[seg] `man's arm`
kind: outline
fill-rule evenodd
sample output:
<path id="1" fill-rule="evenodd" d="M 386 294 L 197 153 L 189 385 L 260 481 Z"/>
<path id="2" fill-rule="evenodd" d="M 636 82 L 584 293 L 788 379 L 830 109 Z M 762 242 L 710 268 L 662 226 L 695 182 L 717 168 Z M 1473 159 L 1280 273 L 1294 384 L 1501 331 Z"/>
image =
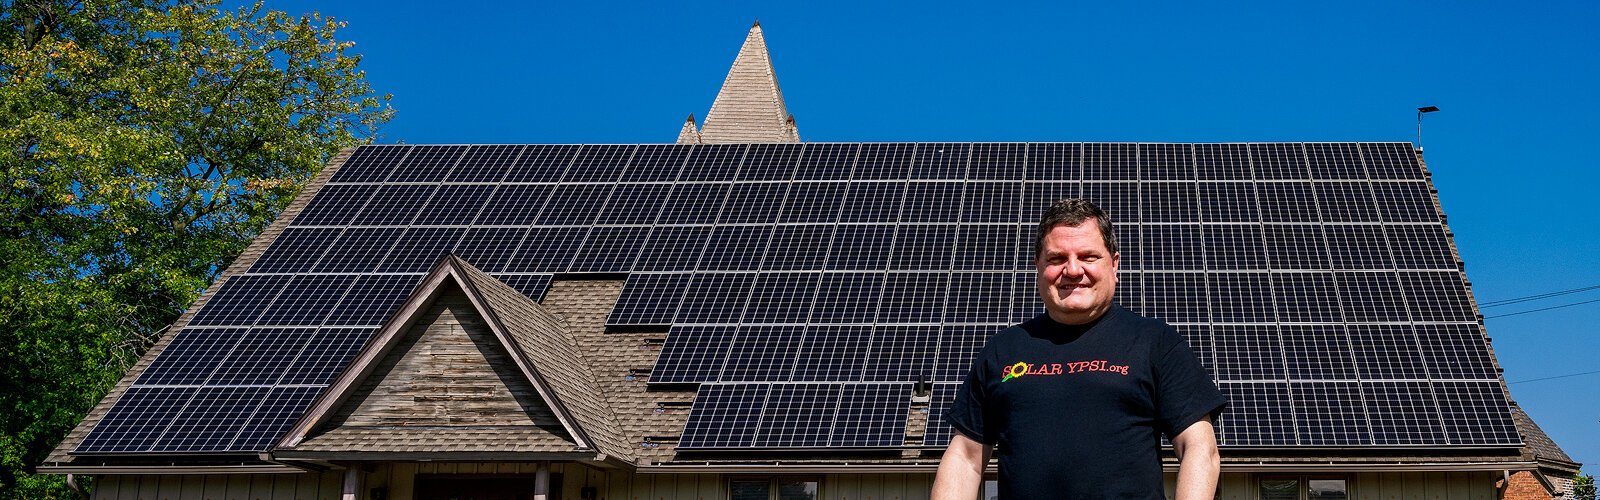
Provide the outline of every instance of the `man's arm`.
<path id="1" fill-rule="evenodd" d="M 1209 415 L 1185 428 L 1172 442 L 1174 449 L 1179 461 L 1179 470 L 1176 487 L 1176 500 L 1198 500 L 1214 498 L 1220 470 L 1220 460 L 1214 431 Z M 942 463 L 939 471 L 943 474 L 944 467 Z"/>
<path id="2" fill-rule="evenodd" d="M 959 432 L 954 432 L 951 441 L 941 459 L 933 487 L 932 500 L 970 500 L 977 497 L 983 481 L 983 473 L 993 448 L 967 437 Z"/>

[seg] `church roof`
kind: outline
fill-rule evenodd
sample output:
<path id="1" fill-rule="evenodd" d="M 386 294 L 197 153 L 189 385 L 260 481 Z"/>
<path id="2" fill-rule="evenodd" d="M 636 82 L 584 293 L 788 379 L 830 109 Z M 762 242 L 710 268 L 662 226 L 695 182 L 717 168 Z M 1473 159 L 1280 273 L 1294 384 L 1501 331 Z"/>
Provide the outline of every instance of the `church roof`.
<path id="1" fill-rule="evenodd" d="M 799 134 L 787 110 L 775 74 L 772 61 L 760 26 L 757 22 L 750 30 L 699 132 L 699 142 L 706 144 L 800 142 Z M 681 132 L 678 143 L 686 143 Z"/>

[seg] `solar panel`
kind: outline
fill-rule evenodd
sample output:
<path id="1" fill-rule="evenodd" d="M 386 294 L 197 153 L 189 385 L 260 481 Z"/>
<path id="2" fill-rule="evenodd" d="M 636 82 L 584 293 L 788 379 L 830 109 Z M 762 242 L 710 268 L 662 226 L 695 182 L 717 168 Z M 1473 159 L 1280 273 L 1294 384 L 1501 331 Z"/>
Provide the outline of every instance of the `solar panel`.
<path id="1" fill-rule="evenodd" d="M 791 380 L 796 362 L 796 355 L 802 339 L 803 327 L 787 325 L 746 325 L 739 328 L 733 339 L 727 355 L 727 360 L 718 380 L 732 382 L 777 381 Z"/>
<path id="2" fill-rule="evenodd" d="M 1026 144 L 1018 143 L 1009 143 L 991 144 L 982 143 L 971 146 L 971 165 L 967 176 L 968 180 L 986 180 L 1019 181 L 1024 179 L 1024 169 L 1026 162 Z"/>
<path id="3" fill-rule="evenodd" d="M 885 279 L 885 274 L 881 272 L 824 272 L 820 277 L 817 294 L 813 300 L 809 318 L 810 323 L 869 323 L 873 321 L 881 301 Z"/>
<path id="4" fill-rule="evenodd" d="M 849 179 L 858 153 L 862 146 L 858 144 L 808 144 L 805 148 L 794 173 L 794 178 L 798 180 L 836 180 Z"/>
<path id="5" fill-rule="evenodd" d="M 623 272 L 630 271 L 639 255 L 635 250 L 645 246 L 645 239 L 649 234 L 650 228 L 646 226 L 597 226 L 590 229 L 582 244 L 577 250 L 574 258 L 565 271 L 570 272 Z"/>
<path id="6" fill-rule="evenodd" d="M 753 444 L 758 424 L 771 387 L 765 384 L 705 384 L 700 387 L 692 404 L 688 420 L 678 443 L 679 449 L 714 448 L 735 448 L 748 447 Z"/>
<path id="7" fill-rule="evenodd" d="M 802 144 L 756 144 L 751 146 L 749 151 L 735 178 L 738 181 L 788 181 L 792 179 L 802 151 Z"/>
<path id="8" fill-rule="evenodd" d="M 874 328 L 873 336 L 865 365 L 863 381 L 910 382 L 932 380 L 936 351 L 939 344 L 939 326 L 893 325 L 879 325 Z"/>
<path id="9" fill-rule="evenodd" d="M 355 216 L 378 189 L 378 186 L 368 185 L 334 185 L 330 184 L 322 187 L 317 194 L 293 220 L 293 226 L 341 226 L 346 224 Z"/>
<path id="10" fill-rule="evenodd" d="M 833 237 L 834 225 L 779 225 L 774 228 L 773 235 L 761 264 L 762 270 L 799 270 L 822 269 Z"/>
<path id="11" fill-rule="evenodd" d="M 736 331 L 735 326 L 673 326 L 670 331 L 650 375 L 650 382 L 658 383 L 713 382 L 718 381 L 723 367 L 728 359 L 728 352 Z"/>
<path id="12" fill-rule="evenodd" d="M 407 156 L 396 164 L 385 181 L 393 183 L 402 182 L 438 182 L 442 180 L 461 156 L 468 148 L 464 146 L 415 146 Z"/>
<path id="13" fill-rule="evenodd" d="M 805 327 L 804 340 L 798 352 L 798 362 L 794 369 L 793 381 L 861 381 L 863 373 L 862 367 L 871 338 L 871 326 L 857 325 L 813 325 Z"/>
<path id="14" fill-rule="evenodd" d="M 747 147 L 746 145 L 717 144 L 719 145 L 702 145 L 694 146 L 689 158 L 677 180 L 682 181 L 729 181 L 733 179 Z"/>
<path id="15" fill-rule="evenodd" d="M 508 170 L 502 182 L 557 182 L 571 164 L 580 147 L 572 145 L 527 145 Z"/>
<path id="16" fill-rule="evenodd" d="M 1282 381 L 1266 382 L 1219 383 L 1218 387 L 1229 402 L 1228 407 L 1217 422 L 1219 445 L 1228 446 L 1291 446 L 1297 444 L 1296 428 L 1288 383 Z"/>
<path id="17" fill-rule="evenodd" d="M 935 447 L 942 447 L 948 445 L 953 436 L 954 430 L 949 423 L 947 413 L 962 384 L 950 383 L 935 383 L 931 393 L 926 430 L 923 440 L 924 446 Z"/>
<path id="18" fill-rule="evenodd" d="M 837 416 L 832 425 L 828 446 L 846 448 L 863 447 L 867 448 L 896 447 L 903 445 L 912 391 L 911 384 L 844 384 L 839 397 Z"/>
<path id="19" fill-rule="evenodd" d="M 342 230 L 337 228 L 287 228 L 251 267 L 249 272 L 264 273 L 298 272 L 311 269 L 323 253 L 328 250 L 328 245 L 339 236 Z"/>
<path id="20" fill-rule="evenodd" d="M 900 211 L 904 201 L 906 182 L 852 182 L 848 185 L 839 217 L 840 222 L 853 223 L 890 223 L 898 221 Z"/>
<path id="21" fill-rule="evenodd" d="M 1317 446 L 1342 446 L 1370 444 L 1370 435 L 1363 409 L 1365 407 L 1357 382 L 1330 381 L 1326 382 L 1291 382 L 1290 387 L 1293 398 L 1299 444 Z"/>
<path id="22" fill-rule="evenodd" d="M 914 145 L 908 144 L 862 144 L 860 151 L 850 178 L 854 180 L 904 180 L 908 178 Z"/>
<path id="23" fill-rule="evenodd" d="M 635 145 L 589 145 L 580 149 L 560 180 L 567 183 L 590 182 L 614 182 L 618 180 L 634 151 Z"/>
<path id="24" fill-rule="evenodd" d="M 753 447 L 795 448 L 816 448 L 826 446 L 834 419 L 838 414 L 841 387 L 837 384 L 779 384 L 773 386 L 765 403 Z"/>
<path id="25" fill-rule="evenodd" d="M 393 313 L 439 257 L 452 251 L 534 300 L 541 300 L 555 273 L 629 273 L 606 325 L 671 327 L 650 382 L 701 385 L 682 449 L 902 447 L 911 381 L 937 380 L 925 446 L 949 442 L 942 411 L 990 334 L 1041 313 L 1032 261 L 1036 219 L 1055 200 L 1084 195 L 1108 211 L 1116 223 L 1121 255 L 1116 300 L 1130 309 L 1174 323 L 1233 401 L 1219 428 L 1225 446 L 1516 445 L 1492 360 L 1430 185 L 1409 144 L 1287 144 L 925 143 L 881 144 L 387 146 L 358 148 L 244 275 L 230 275 L 77 451 L 86 453 L 150 451 L 219 452 L 264 450 Z"/>
<path id="26" fill-rule="evenodd" d="M 1446 440 L 1437 402 L 1428 383 L 1424 382 L 1398 382 L 1376 381 L 1361 383 L 1362 393 L 1372 405 L 1384 408 L 1382 412 L 1368 412 L 1373 444 L 1384 445 L 1429 445 L 1446 444 Z"/>
<path id="27" fill-rule="evenodd" d="M 491 145 L 489 146 L 476 146 L 468 150 L 445 178 L 445 182 L 477 182 L 490 183 L 499 182 L 506 174 L 516 158 L 522 154 L 524 147 L 516 145 Z"/>
<path id="28" fill-rule="evenodd" d="M 675 145 L 642 145 L 635 152 L 621 178 L 622 182 L 670 182 L 677 178 L 692 148 L 691 146 Z"/>
<path id="29" fill-rule="evenodd" d="M 616 305 L 607 317 L 606 325 L 667 325 L 672 324 L 685 291 L 694 274 L 653 274 L 635 273 L 628 276 Z"/>

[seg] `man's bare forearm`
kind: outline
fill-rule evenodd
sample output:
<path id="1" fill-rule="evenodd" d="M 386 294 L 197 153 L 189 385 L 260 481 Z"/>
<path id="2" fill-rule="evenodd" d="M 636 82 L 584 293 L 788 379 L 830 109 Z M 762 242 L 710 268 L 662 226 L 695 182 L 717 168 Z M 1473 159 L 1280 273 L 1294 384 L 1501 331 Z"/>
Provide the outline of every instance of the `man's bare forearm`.
<path id="1" fill-rule="evenodd" d="M 1179 471 L 1177 480 L 1175 500 L 1206 500 L 1214 498 L 1220 472 L 1220 457 L 1216 443 L 1213 427 L 1208 418 L 1194 424 L 1173 440 L 1174 448 L 1179 460 Z"/>
<path id="2" fill-rule="evenodd" d="M 977 497 L 982 483 L 983 473 L 988 461 L 990 448 L 957 433 L 943 455 L 938 468 L 932 491 L 932 500 L 970 500 Z"/>

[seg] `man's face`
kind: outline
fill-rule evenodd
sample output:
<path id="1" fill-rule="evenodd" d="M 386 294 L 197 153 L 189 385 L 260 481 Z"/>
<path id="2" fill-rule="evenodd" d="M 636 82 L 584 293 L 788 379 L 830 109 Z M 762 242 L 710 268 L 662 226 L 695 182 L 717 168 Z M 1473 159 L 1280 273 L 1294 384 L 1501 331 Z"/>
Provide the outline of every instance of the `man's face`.
<path id="1" fill-rule="evenodd" d="M 1042 247 L 1036 259 L 1038 289 L 1051 318 L 1059 322 L 1070 324 L 1082 324 L 1095 320 L 1108 309 L 1113 297 L 1119 255 L 1110 253 L 1100 233 L 1095 219 L 1091 218 L 1076 226 L 1057 225 L 1044 237 Z"/>

